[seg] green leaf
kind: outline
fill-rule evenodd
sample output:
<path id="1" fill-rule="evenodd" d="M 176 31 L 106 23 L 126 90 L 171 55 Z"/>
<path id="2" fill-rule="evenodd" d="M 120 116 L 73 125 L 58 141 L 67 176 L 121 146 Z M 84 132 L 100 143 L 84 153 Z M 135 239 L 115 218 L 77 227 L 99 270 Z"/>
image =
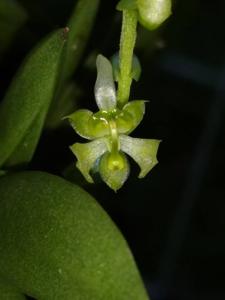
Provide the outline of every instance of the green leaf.
<path id="1" fill-rule="evenodd" d="M 26 166 L 27 162 L 28 162 L 32 159 L 34 150 L 35 150 L 37 145 L 38 141 L 44 122 L 45 114 L 41 111 L 37 116 L 34 121 L 31 125 L 32 130 L 29 130 L 19 144 L 4 165 L 8 168 L 16 167 L 17 168 L 22 168 Z"/>
<path id="2" fill-rule="evenodd" d="M 114 223 L 93 197 L 79 187 L 56 176 L 41 172 L 23 172 L 12 175 L 6 175 L 0 179 L 0 278 L 7 281 L 11 288 L 37 299 L 56 300 L 68 299 L 97 300 L 147 300 L 148 298 L 132 255 L 125 240 Z M 3 298 L 1 293 L 1 300 L 20 300 L 20 298 Z"/>
<path id="3" fill-rule="evenodd" d="M 128 102 L 123 108 L 121 113 L 118 116 L 116 120 L 118 131 L 120 133 L 124 133 L 128 134 L 130 133 L 139 125 L 143 118 L 145 111 L 145 102 L 147 101 L 140 100 L 136 100 L 134 101 Z"/>
<path id="4" fill-rule="evenodd" d="M 0 291 L 1 299 L 4 300 L 26 300 L 27 298 L 23 295 L 21 291 L 20 291 L 9 283 L 8 284 L 7 280 L 2 280 L 4 279 L 0 278 Z"/>
<path id="5" fill-rule="evenodd" d="M 136 81 L 138 81 L 141 75 L 141 65 L 139 60 L 137 56 L 135 54 L 133 55 L 132 64 L 131 77 Z M 120 74 L 119 61 L 119 56 L 117 52 L 116 54 L 112 56 L 111 60 L 113 68 L 113 72 L 114 80 L 118 82 Z"/>
<path id="6" fill-rule="evenodd" d="M 93 167 L 96 160 L 105 153 L 108 149 L 108 143 L 106 138 L 100 138 L 93 141 L 84 144 L 78 143 L 76 143 L 70 147 L 71 150 L 77 158 L 77 167 L 81 172 L 88 182 L 93 183 L 93 179 L 90 175 L 90 171 L 92 167 Z"/>
<path id="7" fill-rule="evenodd" d="M 69 84 L 72 76 L 76 70 L 80 62 L 91 32 L 94 26 L 93 26 L 95 19 L 96 15 L 98 11 L 100 0 L 78 0 L 69 20 L 67 25 L 69 30 L 68 39 L 63 52 L 63 57 L 61 62 L 57 91 L 54 99 L 50 108 L 49 115 L 48 117 L 50 121 L 52 118 L 56 121 L 50 124 L 56 127 L 60 124 L 61 117 L 58 113 L 58 119 L 56 119 L 59 107 L 66 107 L 70 106 L 71 99 L 64 97 L 65 85 Z M 65 114 L 71 113 L 73 109 L 67 113 Z"/>
<path id="8" fill-rule="evenodd" d="M 82 55 L 87 43 L 91 32 L 93 28 L 93 26 L 98 9 L 100 0 L 78 0 L 69 20 L 68 23 L 69 32 L 68 39 L 65 49 L 63 53 L 63 58 L 61 68 L 61 76 L 60 80 L 64 82 L 71 78 L 79 63 Z"/>
<path id="9" fill-rule="evenodd" d="M 27 19 L 27 15 L 23 8 L 21 7 L 17 1 L 1 0 L 0 1 L 0 56 L 7 49 L 18 31 L 23 25 Z"/>
<path id="10" fill-rule="evenodd" d="M 113 79 L 113 73 L 111 64 L 109 60 L 102 55 L 98 55 L 97 58 L 96 62 L 97 70 L 97 79 L 95 85 L 95 94 L 96 102 L 100 110 L 107 111 L 108 111 L 112 110 L 116 108 L 116 92 L 115 85 Z"/>
<path id="11" fill-rule="evenodd" d="M 78 85 L 74 82 L 71 82 L 66 84 L 65 85 L 62 89 L 61 94 L 61 96 L 56 103 L 55 101 L 54 103 L 54 98 L 53 100 L 54 104 L 50 107 L 45 124 L 45 128 L 52 130 L 59 127 L 59 126 L 63 125 L 62 121 L 64 118 L 66 116 L 78 109 L 78 104 L 80 99 L 82 95 L 82 91 Z"/>
<path id="12" fill-rule="evenodd" d="M 112 154 L 108 152 L 103 155 L 103 156 L 100 161 L 99 171 L 103 181 L 112 189 L 116 191 L 121 188 L 124 183 L 127 179 L 130 171 L 129 164 L 126 157 L 123 153 Z"/>
<path id="13" fill-rule="evenodd" d="M 128 10 L 132 9 L 132 10 L 137 8 L 137 0 L 120 0 L 122 1 L 118 1 L 120 2 L 118 3 L 116 8 L 121 11 L 122 10 Z"/>
<path id="14" fill-rule="evenodd" d="M 145 139 L 133 138 L 125 135 L 121 135 L 120 138 L 120 145 L 121 151 L 125 152 L 126 153 L 135 160 L 140 167 L 141 171 L 140 170 L 139 178 L 144 178 L 147 174 L 158 162 L 156 155 L 159 147 L 160 140 L 149 139 Z"/>
<path id="15" fill-rule="evenodd" d="M 160 26 L 171 14 L 171 7 L 172 5 L 171 0 L 136 0 L 139 13 L 139 20 L 142 25 L 150 30 L 153 30 Z"/>
<path id="16" fill-rule="evenodd" d="M 81 136 L 87 139 L 93 139 L 97 138 L 102 137 L 109 134 L 109 127 L 107 122 L 104 118 L 100 118 L 96 117 L 95 116 L 91 111 L 84 109 L 80 109 L 75 112 L 67 117 L 69 120 L 74 130 Z"/>
<path id="17" fill-rule="evenodd" d="M 41 132 L 45 118 L 49 108 L 50 103 L 54 95 L 56 81 L 58 74 L 58 68 L 65 39 L 65 30 L 57 30 L 41 43 L 27 58 L 16 75 L 0 107 L 0 118 L 1 122 L 0 129 L 0 166 L 4 165 L 8 159 L 12 160 L 18 165 L 25 162 L 29 162 L 33 154 Z M 25 141 L 29 133 L 29 147 L 26 147 L 26 156 L 22 154 L 22 162 L 19 158 L 18 148 L 24 152 L 24 147 L 18 146 Z M 18 158 L 16 160 L 12 157 L 14 152 Z"/>

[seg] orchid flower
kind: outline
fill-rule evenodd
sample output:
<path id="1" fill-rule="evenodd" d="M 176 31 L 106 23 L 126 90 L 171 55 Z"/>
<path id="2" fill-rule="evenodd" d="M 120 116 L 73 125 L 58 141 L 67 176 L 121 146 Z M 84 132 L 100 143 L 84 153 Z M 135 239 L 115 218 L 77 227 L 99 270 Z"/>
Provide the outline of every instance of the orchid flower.
<path id="1" fill-rule="evenodd" d="M 157 163 L 156 155 L 160 141 L 153 139 L 143 139 L 130 137 L 129 135 L 139 124 L 142 120 L 145 112 L 145 100 L 135 100 L 127 103 L 120 109 L 117 104 L 116 90 L 113 78 L 113 72 L 111 64 L 108 59 L 101 55 L 98 55 L 96 63 L 97 67 L 97 79 L 95 85 L 95 98 L 99 111 L 94 113 L 86 109 L 81 109 L 68 116 L 70 122 L 74 130 L 82 137 L 90 141 L 87 143 L 76 143 L 70 147 L 77 159 L 77 167 L 89 183 L 94 183 L 90 171 L 98 161 L 98 170 L 103 181 L 116 192 L 122 186 L 127 179 L 130 171 L 129 163 L 126 154 L 133 158 L 140 167 L 139 178 L 143 178 Z"/>

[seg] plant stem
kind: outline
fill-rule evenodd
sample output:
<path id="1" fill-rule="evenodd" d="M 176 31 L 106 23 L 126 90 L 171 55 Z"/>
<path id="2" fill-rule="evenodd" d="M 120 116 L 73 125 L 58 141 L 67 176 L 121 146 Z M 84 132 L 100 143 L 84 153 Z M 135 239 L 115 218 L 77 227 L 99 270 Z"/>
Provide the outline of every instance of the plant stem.
<path id="1" fill-rule="evenodd" d="M 118 105 L 122 107 L 128 102 L 130 94 L 130 89 L 132 81 L 132 70 L 133 52 L 136 40 L 137 16 L 137 12 L 134 10 L 123 10 L 122 33 L 121 31 L 120 46 L 119 59 L 120 73 L 118 81 L 118 90 L 117 97 Z"/>

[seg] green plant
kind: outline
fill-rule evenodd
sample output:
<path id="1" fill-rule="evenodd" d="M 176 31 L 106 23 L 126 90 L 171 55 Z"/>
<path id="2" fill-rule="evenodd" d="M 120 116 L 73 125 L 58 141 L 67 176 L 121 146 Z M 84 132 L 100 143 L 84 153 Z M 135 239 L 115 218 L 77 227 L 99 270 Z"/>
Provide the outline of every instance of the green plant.
<path id="1" fill-rule="evenodd" d="M 33 50 L 27 57 L 14 78 L 0 106 L 0 177 L 0 294 L 2 300 L 15 300 L 24 299 L 26 294 L 39 300 L 76 299 L 86 300 L 115 299 L 143 300 L 148 298 L 133 258 L 123 237 L 105 212 L 89 194 L 77 186 L 61 178 L 47 173 L 34 171 L 24 171 L 31 161 L 45 124 L 50 128 L 57 126 L 61 117 L 67 115 L 74 129 L 82 136 L 93 141 L 86 144 L 75 143 L 71 148 L 78 159 L 78 167 L 89 182 L 94 182 L 89 172 L 94 165 L 104 181 L 115 191 L 122 186 L 129 173 L 129 165 L 123 152 L 127 153 L 140 165 L 141 171 L 139 177 L 144 177 L 157 162 L 156 155 L 159 141 L 133 138 L 128 136 L 140 123 L 144 114 L 145 100 L 128 102 L 133 78 L 137 80 L 140 74 L 140 66 L 137 58 L 132 56 L 135 43 L 137 21 L 152 28 L 158 26 L 169 14 L 170 1 L 165 1 L 166 9 L 162 9 L 163 18 L 160 13 L 160 20 L 149 19 L 149 12 L 156 9 L 160 12 L 161 7 L 151 6 L 154 0 L 147 6 L 141 1 L 121 1 L 117 8 L 123 12 L 123 22 L 119 57 L 113 57 L 113 68 L 108 60 L 100 54 L 97 59 L 98 74 L 95 89 L 96 102 L 100 111 L 94 114 L 88 110 L 78 110 L 71 114 L 71 98 L 74 88 L 71 78 L 76 68 L 90 33 L 99 4 L 99 0 L 79 0 L 69 22 L 69 27 L 52 33 Z M 117 94 L 114 81 L 118 82 Z"/>

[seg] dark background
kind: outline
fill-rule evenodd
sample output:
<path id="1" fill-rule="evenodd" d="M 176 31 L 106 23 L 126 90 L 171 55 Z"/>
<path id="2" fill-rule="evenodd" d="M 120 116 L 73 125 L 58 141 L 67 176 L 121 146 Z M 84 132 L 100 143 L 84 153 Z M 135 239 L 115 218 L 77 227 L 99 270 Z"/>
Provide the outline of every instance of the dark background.
<path id="1" fill-rule="evenodd" d="M 163 139 L 158 154 L 159 164 L 142 180 L 137 179 L 138 167 L 131 161 L 132 169 L 130 177 L 122 189 L 115 194 L 96 177 L 96 185 L 87 185 L 78 171 L 74 171 L 73 177 L 63 170 L 70 164 L 76 162 L 68 147 L 80 138 L 64 123 L 57 129 L 44 131 L 30 169 L 43 170 L 56 174 L 65 174 L 81 185 L 93 195 L 107 211 L 123 233 L 131 248 L 150 294 L 152 300 L 164 300 L 225 299 L 225 189 L 224 185 L 225 119 L 225 1 L 199 0 L 176 0 L 173 6 L 173 15 L 159 30 L 152 32 L 139 28 L 136 52 L 142 64 L 142 75 L 139 82 L 132 85 L 132 99 L 150 99 L 144 120 L 132 135 L 136 137 Z M 27 18 L 5 50 L 0 44 L 0 97 L 2 98 L 16 70 L 29 50 L 44 36 L 56 28 L 65 26 L 74 5 L 75 0 L 43 0 L 39 1 L 17 0 L 27 13 Z M 120 13 L 115 10 L 116 1 L 102 1 L 93 31 L 87 47 L 73 79 L 81 91 L 79 99 L 74 99 L 80 107 L 95 109 L 93 89 L 96 73 L 93 57 L 99 52 L 110 58 L 118 49 L 121 22 Z M 0 28 L 0 41 L 3 41 L 4 30 Z"/>

